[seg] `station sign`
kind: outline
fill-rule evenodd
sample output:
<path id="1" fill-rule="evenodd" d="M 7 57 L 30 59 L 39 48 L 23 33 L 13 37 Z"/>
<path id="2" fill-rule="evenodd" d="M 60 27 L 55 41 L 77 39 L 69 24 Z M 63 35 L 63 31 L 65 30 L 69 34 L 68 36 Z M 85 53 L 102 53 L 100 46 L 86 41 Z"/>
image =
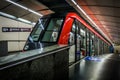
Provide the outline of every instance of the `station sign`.
<path id="1" fill-rule="evenodd" d="M 2 27 L 2 32 L 31 32 L 31 28 L 23 28 L 11 27 Z"/>

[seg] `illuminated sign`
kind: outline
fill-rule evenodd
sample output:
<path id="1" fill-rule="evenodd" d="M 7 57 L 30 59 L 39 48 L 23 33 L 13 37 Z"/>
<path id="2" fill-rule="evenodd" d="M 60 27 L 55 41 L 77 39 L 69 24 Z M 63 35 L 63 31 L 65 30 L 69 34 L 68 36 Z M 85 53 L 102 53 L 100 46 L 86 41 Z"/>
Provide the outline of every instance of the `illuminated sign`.
<path id="1" fill-rule="evenodd" d="M 11 27 L 2 27 L 2 32 L 31 32 L 31 28 L 23 28 Z"/>

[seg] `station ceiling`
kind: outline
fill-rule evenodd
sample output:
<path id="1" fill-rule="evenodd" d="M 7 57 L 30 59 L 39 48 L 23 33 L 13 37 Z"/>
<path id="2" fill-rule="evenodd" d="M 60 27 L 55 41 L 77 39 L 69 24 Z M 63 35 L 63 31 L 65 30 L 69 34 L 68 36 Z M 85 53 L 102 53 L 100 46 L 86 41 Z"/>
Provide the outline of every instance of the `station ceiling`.
<path id="1" fill-rule="evenodd" d="M 74 0 L 86 13 L 99 27 L 110 39 L 113 43 L 118 44 L 120 44 L 120 12 L 120 0 Z M 73 4 L 72 0 L 11 0 L 13 1 L 29 8 L 35 11 L 44 15 L 50 14 L 56 12 L 61 12 L 63 13 L 67 11 L 75 11 L 79 12 L 83 17 L 86 15 L 84 15 L 80 12 L 79 11 L 76 7 L 77 6 Z M 29 20 L 33 22 L 35 22 L 41 17 L 39 16 L 34 14 L 21 8 L 10 3 L 5 0 L 0 0 L 0 11 L 3 12 L 13 15 L 19 18 L 19 17 L 25 19 Z M 85 19 L 87 20 L 86 16 Z"/>
<path id="2" fill-rule="evenodd" d="M 77 2 L 84 10 L 88 15 L 89 16 L 93 19 L 96 24 L 102 29 L 105 34 L 107 34 L 112 41 L 113 43 L 120 44 L 120 0 L 76 0 Z"/>

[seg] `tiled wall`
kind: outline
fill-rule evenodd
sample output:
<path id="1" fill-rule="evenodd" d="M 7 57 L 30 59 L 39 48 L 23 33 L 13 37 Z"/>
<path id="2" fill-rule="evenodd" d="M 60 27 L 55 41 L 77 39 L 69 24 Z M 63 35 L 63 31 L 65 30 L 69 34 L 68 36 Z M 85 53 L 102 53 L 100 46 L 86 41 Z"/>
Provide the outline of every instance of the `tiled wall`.
<path id="1" fill-rule="evenodd" d="M 10 19 L 0 16 L 0 41 L 5 40 L 26 40 L 30 32 L 2 32 L 2 27 L 11 27 L 26 28 L 31 28 L 34 26 L 32 25 L 21 22 Z M 19 43 L 21 42 L 8 42 L 8 51 L 15 51 L 23 49 L 24 43 L 26 42 Z"/>

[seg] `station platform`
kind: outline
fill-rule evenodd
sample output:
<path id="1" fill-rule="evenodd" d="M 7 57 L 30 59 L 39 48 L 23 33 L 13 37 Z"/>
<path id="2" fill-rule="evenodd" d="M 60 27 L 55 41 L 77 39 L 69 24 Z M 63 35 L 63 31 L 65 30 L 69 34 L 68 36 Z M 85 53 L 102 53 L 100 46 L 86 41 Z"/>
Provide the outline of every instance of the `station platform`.
<path id="1" fill-rule="evenodd" d="M 111 54 L 106 54 L 96 57 L 87 57 L 82 60 L 79 62 L 69 67 L 69 80 L 120 80 L 120 54 L 116 54 L 110 53 Z"/>
<path id="2" fill-rule="evenodd" d="M 68 60 L 68 56 L 69 56 L 67 52 L 68 48 L 67 46 L 59 46 L 55 45 L 54 48 L 57 48 L 52 53 L 50 52 L 46 52 L 44 51 L 49 49 L 49 47 L 42 51 L 44 52 L 42 53 L 38 50 L 40 49 L 27 52 L 17 54 L 19 55 L 9 56 L 4 57 L 1 59 L 0 70 L 0 74 L 1 80 L 20 80 L 18 79 L 25 80 L 120 80 L 120 54 L 108 53 L 110 54 L 105 54 L 97 56 L 87 56 L 79 61 L 69 66 Z M 36 51 L 36 54 L 30 54 L 34 52 L 35 53 Z M 29 53 L 29 58 L 28 56 Z M 24 56 L 25 54 L 26 56 Z M 27 58 L 25 57 L 27 56 Z"/>

